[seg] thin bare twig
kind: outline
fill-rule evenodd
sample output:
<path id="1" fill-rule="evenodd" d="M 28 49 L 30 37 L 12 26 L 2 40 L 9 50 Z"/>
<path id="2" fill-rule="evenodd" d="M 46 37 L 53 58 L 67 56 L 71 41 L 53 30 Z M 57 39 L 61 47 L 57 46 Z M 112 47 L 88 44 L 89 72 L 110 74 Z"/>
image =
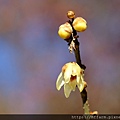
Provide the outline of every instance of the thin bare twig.
<path id="1" fill-rule="evenodd" d="M 86 68 L 86 66 L 82 64 L 80 53 L 79 46 L 80 45 L 77 38 L 78 38 L 76 30 L 73 28 L 72 23 L 74 19 L 73 18 L 71 22 L 69 19 L 68 23 L 69 22 L 73 29 L 73 37 L 72 35 L 70 39 L 68 44 L 69 46 L 71 42 L 74 38 L 75 40 L 74 39 L 75 47 L 74 52 L 76 60 L 76 61 L 81 68 L 85 70 Z M 90 110 L 88 102 L 87 91 L 85 87 L 81 93 L 81 96 L 83 104 L 84 115 L 85 114 L 90 114 Z"/>
<path id="2" fill-rule="evenodd" d="M 90 114 L 89 103 L 88 105 L 87 91 L 85 87 L 81 93 L 82 100 L 83 104 L 84 114 Z M 81 59 L 79 49 L 79 44 L 75 44 L 75 48 L 76 48 L 74 51 L 77 64 L 78 63 L 81 68 L 85 69 L 87 67 L 81 63 Z"/>

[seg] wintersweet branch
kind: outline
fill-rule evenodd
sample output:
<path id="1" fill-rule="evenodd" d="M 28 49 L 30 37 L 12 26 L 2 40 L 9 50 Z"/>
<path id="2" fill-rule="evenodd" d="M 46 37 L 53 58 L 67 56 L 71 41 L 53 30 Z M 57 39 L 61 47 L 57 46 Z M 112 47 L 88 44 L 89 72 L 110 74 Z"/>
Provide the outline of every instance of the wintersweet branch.
<path id="1" fill-rule="evenodd" d="M 87 84 L 84 80 L 84 71 L 86 68 L 87 67 L 83 64 L 82 63 L 80 54 L 80 50 L 79 48 L 80 44 L 78 40 L 78 37 L 77 32 L 82 32 L 86 30 L 87 28 L 87 24 L 86 20 L 81 17 L 79 17 L 75 18 L 75 13 L 72 11 L 68 11 L 67 16 L 70 19 L 66 23 L 61 25 L 59 28 L 58 32 L 59 36 L 65 40 L 68 44 L 69 47 L 68 48 L 71 54 L 74 51 L 76 62 L 72 62 L 65 64 L 62 68 L 62 70 L 58 77 L 56 84 L 56 87 L 59 91 L 64 84 L 64 93 L 66 97 L 67 98 L 68 98 L 71 92 L 71 91 L 75 91 L 75 87 L 77 86 L 81 94 L 81 98 L 82 98 L 84 114 L 97 114 L 97 111 L 93 112 L 90 112 L 89 104 L 88 102 L 87 91 L 86 86 L 87 88 Z"/>
<path id="2" fill-rule="evenodd" d="M 81 93 L 82 100 L 83 104 L 84 114 L 90 114 L 89 103 L 88 105 L 87 91 L 85 87 Z M 79 43 L 76 39 L 77 42 L 75 44 L 75 50 L 74 50 L 76 61 L 79 65 L 79 66 L 85 70 L 86 66 L 81 63 L 81 61 L 79 49 Z"/>

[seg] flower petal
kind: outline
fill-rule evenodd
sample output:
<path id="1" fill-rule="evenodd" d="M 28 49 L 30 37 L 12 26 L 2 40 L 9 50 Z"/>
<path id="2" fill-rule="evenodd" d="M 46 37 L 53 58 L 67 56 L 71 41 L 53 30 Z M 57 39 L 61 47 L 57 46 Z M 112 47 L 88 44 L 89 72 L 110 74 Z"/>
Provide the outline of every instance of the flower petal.
<path id="1" fill-rule="evenodd" d="M 80 92 L 82 92 L 84 88 L 84 84 L 77 84 L 77 86 Z"/>
<path id="2" fill-rule="evenodd" d="M 80 92 L 82 92 L 82 91 L 84 88 L 84 79 L 83 75 L 81 75 L 77 77 L 77 85 Z"/>
<path id="3" fill-rule="evenodd" d="M 65 83 L 64 80 L 62 72 L 61 72 L 58 77 L 56 82 L 56 86 L 57 90 L 60 90 L 61 88 L 64 84 Z"/>
<path id="4" fill-rule="evenodd" d="M 64 93 L 66 98 L 68 98 L 71 92 L 72 91 L 70 86 L 69 83 L 65 83 L 64 86 Z"/>
<path id="5" fill-rule="evenodd" d="M 72 91 L 76 91 L 75 90 L 77 84 L 76 80 L 72 80 L 74 81 L 69 82 L 70 88 L 71 86 Z"/>
<path id="6" fill-rule="evenodd" d="M 71 74 L 71 70 L 69 69 L 67 69 L 64 73 L 64 77 L 65 83 L 69 83 Z"/>

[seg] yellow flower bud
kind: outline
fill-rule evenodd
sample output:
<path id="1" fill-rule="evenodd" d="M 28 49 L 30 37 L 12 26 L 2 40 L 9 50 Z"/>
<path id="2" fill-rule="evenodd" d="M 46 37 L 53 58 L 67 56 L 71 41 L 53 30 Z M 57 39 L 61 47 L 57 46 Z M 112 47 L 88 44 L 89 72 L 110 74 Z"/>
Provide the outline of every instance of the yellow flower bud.
<path id="1" fill-rule="evenodd" d="M 67 13 L 67 17 L 70 19 L 75 18 L 75 13 L 72 11 L 68 11 Z"/>
<path id="2" fill-rule="evenodd" d="M 78 18 L 75 18 L 72 25 L 73 25 L 74 29 L 78 32 L 82 32 L 86 30 L 87 28 L 87 24 L 86 20 L 81 17 L 76 17 Z"/>
<path id="3" fill-rule="evenodd" d="M 66 39 L 68 39 L 71 35 L 73 30 L 72 29 L 71 25 L 67 22 L 64 24 L 63 24 L 59 27 L 58 34 L 61 38 Z"/>

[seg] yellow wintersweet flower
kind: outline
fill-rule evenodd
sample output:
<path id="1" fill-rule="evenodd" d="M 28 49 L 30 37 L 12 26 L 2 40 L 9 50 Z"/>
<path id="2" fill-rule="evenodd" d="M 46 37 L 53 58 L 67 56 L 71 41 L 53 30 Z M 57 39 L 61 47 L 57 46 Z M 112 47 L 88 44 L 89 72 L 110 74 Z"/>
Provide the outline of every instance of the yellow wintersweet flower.
<path id="1" fill-rule="evenodd" d="M 56 86 L 57 90 L 60 90 L 63 85 L 64 85 L 64 93 L 66 98 L 68 98 L 71 92 L 71 91 L 75 91 L 76 85 L 81 93 L 82 91 L 83 90 L 85 86 L 84 75 L 84 70 L 81 68 L 80 67 L 76 62 L 68 62 L 70 63 L 66 63 L 62 68 L 62 70 L 58 77 L 56 82 Z"/>

